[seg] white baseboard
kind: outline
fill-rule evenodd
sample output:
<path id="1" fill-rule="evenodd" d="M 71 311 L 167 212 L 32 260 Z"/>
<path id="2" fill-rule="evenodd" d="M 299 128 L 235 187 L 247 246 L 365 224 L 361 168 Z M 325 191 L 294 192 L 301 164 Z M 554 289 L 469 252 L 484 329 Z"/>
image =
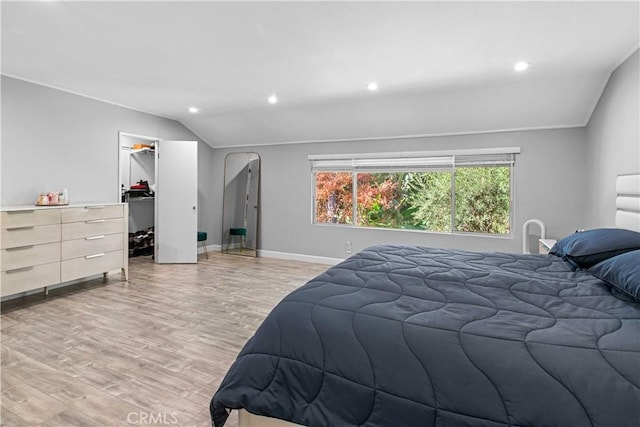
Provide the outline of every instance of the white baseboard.
<path id="1" fill-rule="evenodd" d="M 214 245 L 206 245 L 206 247 L 207 251 L 212 252 L 220 252 L 222 249 L 221 245 L 217 244 L 212 244 Z M 202 245 L 198 245 L 198 254 L 200 254 L 204 253 L 204 248 L 203 250 Z"/>
<path id="2" fill-rule="evenodd" d="M 288 260 L 300 261 L 316 263 L 330 265 L 335 265 L 345 260 L 344 259 L 325 257 L 309 255 L 290 253 L 281 252 L 264 250 L 258 250 L 258 256 Z"/>

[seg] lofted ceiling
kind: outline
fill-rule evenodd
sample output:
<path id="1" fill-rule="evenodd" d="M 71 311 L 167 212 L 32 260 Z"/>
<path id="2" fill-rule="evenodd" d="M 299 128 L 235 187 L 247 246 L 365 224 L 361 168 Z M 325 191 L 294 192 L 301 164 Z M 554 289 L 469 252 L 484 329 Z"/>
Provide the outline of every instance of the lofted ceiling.
<path id="1" fill-rule="evenodd" d="M 2 74 L 178 120 L 214 147 L 220 147 L 310 141 L 565 127 L 586 125 L 611 72 L 640 44 L 640 3 L 636 1 L 430 2 L 248 2 L 182 1 L 74 2 L 70 1 L 2 2 Z M 529 70 L 519 73 L 512 68 L 517 61 L 530 62 Z M 380 90 L 372 92 L 365 88 L 370 81 L 377 81 Z M 266 98 L 275 93 L 280 101 L 270 106 Z M 194 115 L 186 111 L 191 105 L 201 109 Z"/>

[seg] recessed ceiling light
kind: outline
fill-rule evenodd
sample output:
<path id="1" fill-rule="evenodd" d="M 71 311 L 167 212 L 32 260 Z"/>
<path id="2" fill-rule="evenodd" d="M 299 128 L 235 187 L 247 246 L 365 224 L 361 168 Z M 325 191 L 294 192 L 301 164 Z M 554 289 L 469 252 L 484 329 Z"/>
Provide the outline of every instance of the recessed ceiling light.
<path id="1" fill-rule="evenodd" d="M 375 91 L 379 88 L 377 83 L 375 82 L 371 82 L 367 85 L 367 89 L 370 91 Z"/>
<path id="2" fill-rule="evenodd" d="M 267 99 L 270 105 L 271 104 L 276 104 L 278 101 L 277 95 L 273 94 Z"/>
<path id="3" fill-rule="evenodd" d="M 189 112 L 194 114 L 199 112 L 199 108 L 195 107 L 189 107 L 188 110 Z"/>
<path id="4" fill-rule="evenodd" d="M 516 71 L 524 71 L 528 69 L 529 65 L 529 63 L 524 61 L 520 61 L 515 64 L 514 69 Z"/>

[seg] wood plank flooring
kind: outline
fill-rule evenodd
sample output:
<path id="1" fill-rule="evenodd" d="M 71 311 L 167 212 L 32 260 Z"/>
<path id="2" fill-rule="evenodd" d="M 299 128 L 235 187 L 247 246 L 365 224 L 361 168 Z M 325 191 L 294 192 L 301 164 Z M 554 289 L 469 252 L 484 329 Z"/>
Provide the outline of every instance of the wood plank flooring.
<path id="1" fill-rule="evenodd" d="M 210 426 L 208 404 L 224 375 L 243 345 L 274 306 L 288 293 L 325 270 L 325 265 L 265 258 L 254 258 L 210 253 L 208 260 L 201 254 L 198 264 L 174 265 L 155 265 L 147 256 L 130 259 L 129 282 L 124 282 L 116 275 L 50 291 L 48 298 L 40 294 L 3 303 L 0 319 L 1 353 L 1 401 L 0 422 L 2 426 L 108 426 L 141 425 Z M 236 416 L 232 416 L 226 424 L 230 427 L 237 426 Z"/>

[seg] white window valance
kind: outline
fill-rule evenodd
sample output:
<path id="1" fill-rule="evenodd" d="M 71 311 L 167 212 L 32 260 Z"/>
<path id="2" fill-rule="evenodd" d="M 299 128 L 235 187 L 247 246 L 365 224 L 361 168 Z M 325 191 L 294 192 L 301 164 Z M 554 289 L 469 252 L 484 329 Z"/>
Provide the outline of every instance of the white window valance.
<path id="1" fill-rule="evenodd" d="M 371 153 L 347 154 L 309 155 L 308 159 L 311 163 L 313 171 L 411 171 L 444 170 L 456 167 L 511 165 L 515 164 L 515 155 L 521 152 L 519 147 L 508 147 L 506 148 L 418 152 Z"/>

